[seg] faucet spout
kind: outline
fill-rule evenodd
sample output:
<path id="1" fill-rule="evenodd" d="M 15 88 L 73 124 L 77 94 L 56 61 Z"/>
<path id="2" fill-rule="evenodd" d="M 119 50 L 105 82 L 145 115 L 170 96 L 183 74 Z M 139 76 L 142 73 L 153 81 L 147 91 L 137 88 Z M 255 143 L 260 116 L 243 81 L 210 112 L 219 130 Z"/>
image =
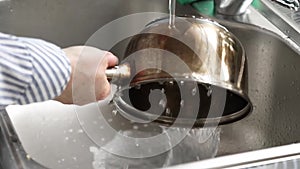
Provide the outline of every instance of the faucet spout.
<path id="1" fill-rule="evenodd" d="M 219 14 L 235 16 L 237 15 L 241 15 L 245 13 L 247 9 L 252 2 L 254 0 L 214 0 L 215 12 Z"/>

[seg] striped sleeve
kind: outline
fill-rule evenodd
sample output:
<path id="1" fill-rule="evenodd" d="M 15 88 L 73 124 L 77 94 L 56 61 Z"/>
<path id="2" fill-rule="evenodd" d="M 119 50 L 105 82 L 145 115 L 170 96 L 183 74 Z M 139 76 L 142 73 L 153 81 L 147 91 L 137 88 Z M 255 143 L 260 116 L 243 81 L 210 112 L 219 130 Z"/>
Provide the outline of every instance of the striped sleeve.
<path id="1" fill-rule="evenodd" d="M 10 104 L 25 104 L 33 102 L 37 102 L 51 99 L 61 94 L 68 82 L 70 77 L 71 67 L 69 61 L 62 50 L 58 46 L 42 40 L 30 38 L 17 37 L 0 33 L 0 94 L 0 108 Z"/>

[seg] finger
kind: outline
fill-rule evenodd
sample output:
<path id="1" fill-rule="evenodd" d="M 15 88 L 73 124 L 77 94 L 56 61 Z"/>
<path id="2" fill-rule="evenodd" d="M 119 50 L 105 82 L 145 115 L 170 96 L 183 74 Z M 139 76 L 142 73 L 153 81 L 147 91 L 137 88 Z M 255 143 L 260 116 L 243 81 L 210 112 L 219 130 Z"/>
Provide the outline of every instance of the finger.
<path id="1" fill-rule="evenodd" d="M 108 79 L 104 78 L 106 76 L 101 76 L 96 79 L 96 90 L 95 92 L 96 96 L 96 100 L 101 100 L 105 98 L 110 94 L 111 88 L 110 83 L 106 80 Z"/>
<path id="2" fill-rule="evenodd" d="M 107 63 L 108 67 L 112 67 L 118 64 L 118 58 L 110 52 L 107 52 L 105 56 L 106 56 L 107 60 Z"/>

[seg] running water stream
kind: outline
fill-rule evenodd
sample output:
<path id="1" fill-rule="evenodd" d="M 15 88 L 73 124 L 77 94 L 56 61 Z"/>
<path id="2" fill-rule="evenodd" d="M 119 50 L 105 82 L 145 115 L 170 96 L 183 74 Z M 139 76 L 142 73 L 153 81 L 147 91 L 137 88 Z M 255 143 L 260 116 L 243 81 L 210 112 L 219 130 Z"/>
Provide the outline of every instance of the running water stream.
<path id="1" fill-rule="evenodd" d="M 175 28 L 175 14 L 176 4 L 176 0 L 169 0 L 169 28 L 172 29 L 170 28 Z"/>

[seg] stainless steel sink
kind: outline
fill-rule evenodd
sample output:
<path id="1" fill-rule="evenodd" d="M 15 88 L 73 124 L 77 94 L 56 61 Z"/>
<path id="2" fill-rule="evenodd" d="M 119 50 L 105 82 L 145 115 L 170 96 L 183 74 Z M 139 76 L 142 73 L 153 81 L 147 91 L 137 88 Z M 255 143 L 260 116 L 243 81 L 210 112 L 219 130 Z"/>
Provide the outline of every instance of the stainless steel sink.
<path id="1" fill-rule="evenodd" d="M 221 155 L 237 153 L 294 143 L 298 143 L 300 139 L 299 131 L 300 109 L 300 56 L 297 50 L 292 46 L 287 44 L 286 40 L 273 33 L 260 28 L 248 25 L 244 25 L 228 23 L 223 23 L 227 28 L 235 34 L 242 43 L 246 51 L 248 62 L 249 96 L 254 106 L 252 114 L 247 118 L 232 124 L 222 126 L 221 142 L 218 154 Z"/>
<path id="2" fill-rule="evenodd" d="M 262 6 L 255 11 L 251 6 L 246 16 L 238 17 L 208 16 L 216 19 L 215 17 L 222 19 L 217 21 L 227 27 L 242 43 L 246 51 L 248 62 L 249 95 L 254 107 L 252 114 L 246 118 L 235 123 L 221 126 L 221 138 L 217 158 L 191 163 L 184 165 L 179 165 L 178 168 L 195 168 L 205 166 L 205 168 L 228 168 L 232 167 L 245 168 L 251 167 L 264 168 L 298 168 L 300 161 L 300 137 L 298 133 L 300 127 L 299 123 L 300 117 L 299 102 L 300 92 L 299 75 L 300 51 L 296 41 L 290 40 L 297 38 L 285 33 L 290 31 L 281 32 L 279 29 L 290 26 L 281 24 L 279 28 L 271 24 L 269 20 L 263 17 L 261 13 L 274 21 L 278 16 L 265 14 L 266 6 Z"/>
<path id="3" fill-rule="evenodd" d="M 235 158 L 243 157 L 239 153 L 287 145 L 294 143 L 300 144 L 300 137 L 299 133 L 300 127 L 300 59 L 299 50 L 283 35 L 278 35 L 260 27 L 217 19 L 217 21 L 229 29 L 242 43 L 245 49 L 248 62 L 249 96 L 254 106 L 252 114 L 244 119 L 234 123 L 220 126 L 221 136 L 217 157 L 236 154 Z M 6 132 L 5 129 L 9 129 L 7 136 L 9 140 L 0 140 L 11 146 L 9 152 L 19 153 L 23 149 L 21 154 L 8 160 L 6 148 L 0 151 L 0 161 L 12 163 L 15 159 L 24 159 L 25 162 L 18 163 L 17 167 L 30 168 L 24 166 L 31 162 L 37 162 L 48 168 L 92 168 L 92 163 L 95 159 L 90 151 L 89 147 L 97 145 L 85 135 L 82 130 L 73 107 L 51 102 L 49 104 L 43 103 L 11 109 L 9 116 L 1 115 L 1 132 Z M 12 0 L 0 2 L 12 5 L 16 11 L 2 10 L 4 14 L 0 18 L 3 23 L 0 30 L 23 35 L 35 35 L 40 36 L 64 46 L 75 43 L 84 43 L 90 35 L 108 21 L 98 22 L 101 15 L 102 2 L 92 6 L 92 0 L 88 3 L 81 1 L 76 4 L 70 1 L 71 7 L 75 9 L 80 6 L 79 12 L 83 18 L 77 19 L 72 12 L 65 13 L 62 7 L 67 4 L 55 3 L 56 1 L 46 2 L 31 0 L 29 5 L 21 2 Z M 111 14 L 106 16 L 111 20 L 123 15 L 135 12 L 140 12 L 144 6 L 142 2 L 133 9 L 128 6 L 115 15 Z M 92 125 L 95 119 L 92 112 L 99 108 L 94 105 L 88 105 L 85 109 L 86 120 Z M 21 21 L 32 4 L 42 15 L 29 12 L 33 25 Z M 146 9 L 152 11 L 158 6 L 162 12 L 165 8 L 161 8 L 161 0 L 157 0 L 151 9 Z M 118 117 L 115 121 L 116 125 L 122 128 L 122 122 L 127 120 Z M 110 118 L 112 107 L 106 107 L 105 117 Z M 111 1 L 115 9 L 123 8 L 119 5 L 121 1 Z M 123 50 L 121 45 L 114 48 L 116 53 L 121 54 Z M 34 26 L 39 25 L 44 31 L 36 32 Z M 180 13 L 191 13 L 189 8 L 184 8 Z M 90 18 L 87 11 L 91 12 L 93 22 L 88 22 Z M 79 25 L 78 29 L 70 29 L 71 25 Z M 54 20 L 59 13 L 62 17 L 58 21 Z M 60 10 L 50 10 L 58 4 Z M 49 11 L 46 15 L 43 11 L 45 7 Z M 9 164 L 1 164 L 7 169 Z M 106 12 L 114 13 L 113 11 L 105 9 Z M 81 24 L 81 19 L 88 23 Z M 66 19 L 70 22 L 70 24 L 65 24 Z M 142 1 L 133 1 L 137 4 Z M 1 7 L 6 10 L 6 5 Z M 58 30 L 53 32 L 51 28 Z"/>
<path id="4" fill-rule="evenodd" d="M 287 43 L 285 39 L 264 29 L 246 24 L 242 24 L 224 21 L 219 21 L 237 36 L 244 46 L 248 60 L 249 96 L 254 106 L 253 113 L 244 119 L 234 123 L 220 126 L 221 134 L 217 157 L 236 154 L 273 147 L 287 145 L 300 142 L 300 136 L 298 132 L 300 128 L 299 122 L 300 118 L 299 110 L 300 106 L 299 102 L 300 98 L 300 69 L 298 65 L 300 62 L 300 56 L 295 48 Z M 39 163 L 47 167 L 55 168 L 78 167 L 90 168 L 94 157 L 88 148 L 98 146 L 84 134 L 76 134 L 72 131 L 80 131 L 82 126 L 86 131 L 89 127 L 95 137 L 99 136 L 99 124 L 94 120 L 98 118 L 97 105 L 89 105 L 86 107 L 82 107 L 83 112 L 78 114 L 74 111 L 74 107 L 70 106 L 65 107 L 56 103 L 54 105 L 42 103 L 41 105 L 36 104 L 23 108 L 11 109 L 9 116 L 18 137 L 27 154 Z M 113 117 L 112 112 L 113 108 L 109 106 L 104 106 L 104 115 L 106 119 L 114 118 L 112 125 L 119 130 L 121 130 L 132 127 L 130 123 L 120 116 Z M 62 163 L 61 159 L 67 160 L 71 155 L 81 159 L 81 161 L 70 161 Z M 81 126 L 77 119 L 78 115 L 82 119 L 85 125 Z M 71 144 L 65 139 L 77 141 Z M 106 136 L 111 139 L 114 136 Z M 56 139 L 53 145 L 53 138 Z M 34 142 L 31 138 L 35 138 Z"/>

